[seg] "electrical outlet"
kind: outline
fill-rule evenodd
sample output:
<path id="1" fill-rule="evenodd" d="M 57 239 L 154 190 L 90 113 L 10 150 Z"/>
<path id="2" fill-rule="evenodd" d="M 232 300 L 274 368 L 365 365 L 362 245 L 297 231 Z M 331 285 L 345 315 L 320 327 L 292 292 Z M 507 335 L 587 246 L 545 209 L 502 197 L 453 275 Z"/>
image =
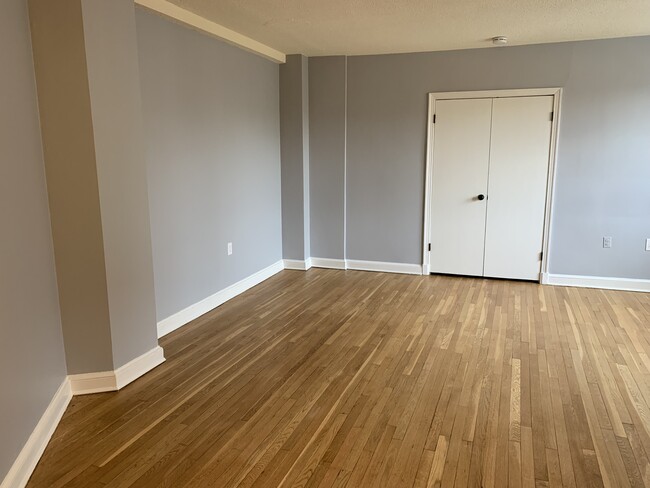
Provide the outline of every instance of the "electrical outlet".
<path id="1" fill-rule="evenodd" d="M 612 246 L 612 237 L 603 237 L 603 248 L 611 248 Z"/>
<path id="2" fill-rule="evenodd" d="M 232 242 L 229 242 L 227 245 L 227 253 L 229 256 L 232 255 L 233 251 Z"/>
<path id="3" fill-rule="evenodd" d="M 650 238 L 648 238 L 647 240 L 646 238 L 646 242 L 645 249 L 646 251 L 650 251 Z"/>

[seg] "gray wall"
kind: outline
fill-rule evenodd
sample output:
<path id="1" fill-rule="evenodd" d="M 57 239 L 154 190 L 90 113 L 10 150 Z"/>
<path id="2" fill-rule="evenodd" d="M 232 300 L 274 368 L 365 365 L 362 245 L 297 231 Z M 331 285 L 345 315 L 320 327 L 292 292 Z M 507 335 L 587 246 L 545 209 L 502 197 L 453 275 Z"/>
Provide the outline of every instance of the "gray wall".
<path id="1" fill-rule="evenodd" d="M 65 377 L 66 371 L 57 292 L 36 98 L 36 94 L 26 2 L 22 0 L 5 0 L 0 5 L 0 64 L 3 68 L 0 84 L 0 226 L 2 233 L 0 240 L 0 381 L 2 387 L 2 399 L 0 403 L 0 482 L 5 476 Z"/>
<path id="2" fill-rule="evenodd" d="M 58 3 L 47 0 L 31 0 L 29 5 L 36 78 L 60 302 L 68 372 L 72 374 L 113 370 L 157 346 L 155 299 L 149 225 L 146 164 L 142 128 L 134 3 L 130 0 L 100 2 L 93 0 L 72 0 Z"/>
<path id="3" fill-rule="evenodd" d="M 310 58 L 309 63 L 310 191 L 311 257 L 341 259 L 345 259 L 345 198 L 346 132 L 346 81 L 347 65 L 345 56 Z"/>
<path id="4" fill-rule="evenodd" d="M 206 297 L 280 260 L 282 256 L 279 106 L 279 65 L 138 9 L 136 15 L 145 134 L 147 149 L 151 225 L 157 310 L 157 319 L 161 320 Z M 227 256 L 227 242 L 233 242 L 233 256 Z"/>
<path id="5" fill-rule="evenodd" d="M 579 43 L 573 46 L 573 61 L 564 93 L 558 159 L 557 184 L 551 254 L 551 271 L 556 273 L 650 279 L 650 253 L 644 250 L 645 239 L 650 237 L 650 37 Z M 602 249 L 602 236 L 613 236 L 613 248 Z"/>
<path id="6" fill-rule="evenodd" d="M 571 60 L 571 51 L 560 45 L 538 46 L 379 56 L 361 56 L 348 58 L 348 169 L 347 173 L 348 259 L 409 263 L 422 263 L 422 228 L 424 199 L 427 99 L 428 92 L 561 86 L 565 85 Z"/>
<path id="7" fill-rule="evenodd" d="M 143 134 L 134 4 L 133 0 L 112 0 L 108 2 L 83 0 L 82 4 L 89 86 L 92 105 L 92 119 L 98 179 L 104 249 L 114 369 L 119 367 L 157 346 L 156 313 L 147 186 L 147 172 Z"/>
<path id="8" fill-rule="evenodd" d="M 347 258 L 354 259 L 409 263 L 421 263 L 425 162 L 427 92 L 564 86 L 550 264 L 552 273 L 650 279 L 650 253 L 644 251 L 644 239 L 650 236 L 650 142 L 650 37 L 432 53 L 349 57 L 347 87 Z M 328 78 L 330 89 L 312 90 L 312 141 L 321 128 L 313 123 L 314 106 L 343 103 L 344 97 L 340 92 L 336 101 L 333 92 L 340 84 L 338 69 L 312 58 L 310 62 L 310 86 Z M 317 249 L 316 237 L 326 230 L 312 214 L 312 247 Z M 613 249 L 602 249 L 602 236 L 613 236 Z M 340 159 L 340 146 L 335 144 L 327 153 L 332 159 Z M 338 194 L 341 185 L 338 181 L 328 183 L 333 194 Z M 324 210 L 330 207 L 317 200 Z M 314 67 L 322 68 L 316 75 Z"/>
<path id="9" fill-rule="evenodd" d="M 81 0 L 54 2 L 47 0 L 29 0 L 30 21 L 39 110 L 57 276 L 57 280 L 68 373 L 73 374 L 113 370 L 113 363 L 105 259 L 92 117 L 88 78 Z"/>
<path id="10" fill-rule="evenodd" d="M 308 58 L 301 55 L 289 55 L 285 64 L 280 65 L 280 114 L 281 148 L 282 202 L 282 236 L 283 258 L 288 259 L 303 260 L 310 257 L 309 190 L 309 115 L 308 80 Z"/>

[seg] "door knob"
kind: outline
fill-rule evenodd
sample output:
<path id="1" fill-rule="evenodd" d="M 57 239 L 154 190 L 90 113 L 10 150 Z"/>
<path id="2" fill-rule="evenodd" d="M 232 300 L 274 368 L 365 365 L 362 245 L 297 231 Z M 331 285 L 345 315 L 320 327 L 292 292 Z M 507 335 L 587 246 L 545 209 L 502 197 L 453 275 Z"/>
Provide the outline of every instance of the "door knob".
<path id="1" fill-rule="evenodd" d="M 480 200 L 481 201 L 485 199 L 485 195 L 481 194 L 480 193 L 477 197 L 479 201 Z"/>

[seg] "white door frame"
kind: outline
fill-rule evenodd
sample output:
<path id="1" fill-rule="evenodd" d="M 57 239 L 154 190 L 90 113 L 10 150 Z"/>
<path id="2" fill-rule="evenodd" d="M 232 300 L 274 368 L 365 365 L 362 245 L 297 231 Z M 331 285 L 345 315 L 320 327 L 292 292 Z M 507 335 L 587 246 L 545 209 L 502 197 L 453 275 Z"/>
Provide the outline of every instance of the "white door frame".
<path id="1" fill-rule="evenodd" d="M 435 138 L 434 108 L 436 100 L 468 99 L 477 98 L 500 98 L 540 96 L 554 96 L 552 129 L 549 156 L 546 205 L 543 230 L 542 257 L 540 280 L 548 274 L 549 262 L 549 251 L 552 223 L 553 196 L 555 184 L 558 136 L 559 132 L 562 88 L 547 88 L 500 90 L 450 92 L 429 93 L 428 98 L 426 161 L 425 190 L 423 233 L 423 248 L 422 273 L 427 276 L 430 272 L 430 252 L 428 248 L 431 238 L 430 220 L 431 216 L 431 200 L 433 176 L 433 150 Z"/>

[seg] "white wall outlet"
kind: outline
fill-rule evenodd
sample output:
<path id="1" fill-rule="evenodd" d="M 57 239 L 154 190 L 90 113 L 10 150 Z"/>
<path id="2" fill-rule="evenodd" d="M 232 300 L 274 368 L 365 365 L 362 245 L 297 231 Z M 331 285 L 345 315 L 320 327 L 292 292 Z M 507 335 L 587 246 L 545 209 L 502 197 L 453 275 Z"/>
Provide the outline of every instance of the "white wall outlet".
<path id="1" fill-rule="evenodd" d="M 228 242 L 227 247 L 227 253 L 229 256 L 232 255 L 233 251 L 232 242 Z"/>
<path id="2" fill-rule="evenodd" d="M 612 237 L 603 237 L 603 248 L 611 248 L 612 246 Z"/>
<path id="3" fill-rule="evenodd" d="M 646 251 L 650 251 L 650 238 L 647 238 L 646 241 L 645 249 Z"/>

